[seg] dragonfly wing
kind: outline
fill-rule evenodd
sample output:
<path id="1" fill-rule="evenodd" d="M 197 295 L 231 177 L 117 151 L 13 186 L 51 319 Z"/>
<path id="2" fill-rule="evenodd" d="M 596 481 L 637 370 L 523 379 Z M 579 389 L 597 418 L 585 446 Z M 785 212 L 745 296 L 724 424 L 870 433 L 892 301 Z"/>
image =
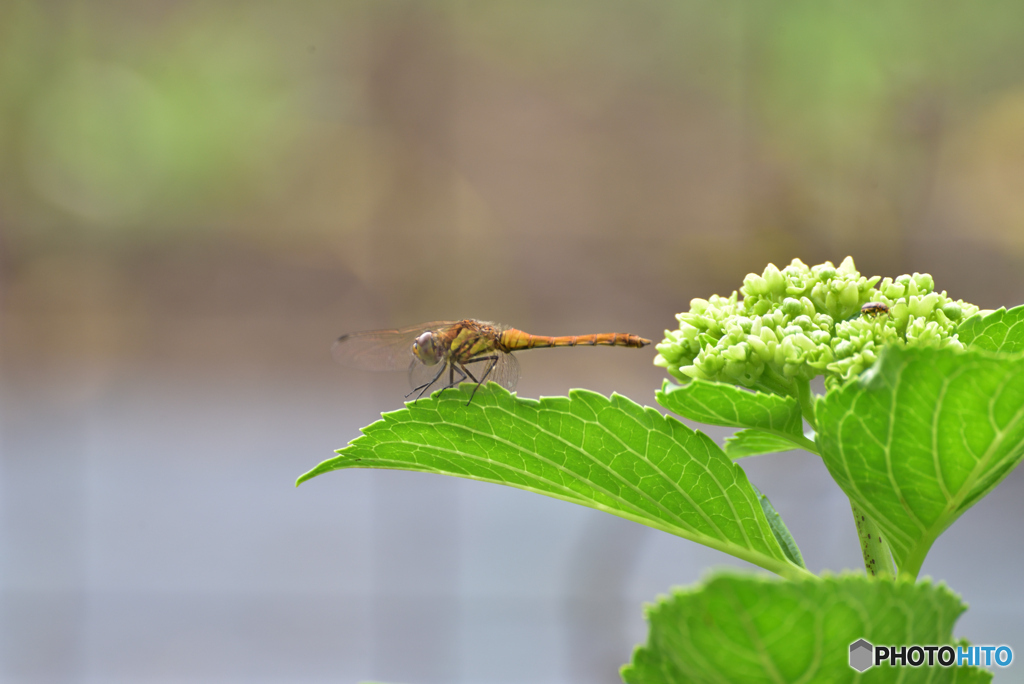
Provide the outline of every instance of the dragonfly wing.
<path id="1" fill-rule="evenodd" d="M 515 390 L 520 374 L 520 367 L 514 355 L 503 352 L 498 352 L 499 358 L 496 365 L 486 380 L 493 381 L 511 391 Z"/>
<path id="2" fill-rule="evenodd" d="M 383 371 L 405 370 L 414 362 L 420 366 L 412 351 L 412 344 L 419 335 L 426 331 L 444 329 L 454 322 L 437 321 L 395 330 L 380 330 L 352 333 L 340 336 L 332 348 L 332 354 L 337 361 L 345 365 L 364 370 Z"/>

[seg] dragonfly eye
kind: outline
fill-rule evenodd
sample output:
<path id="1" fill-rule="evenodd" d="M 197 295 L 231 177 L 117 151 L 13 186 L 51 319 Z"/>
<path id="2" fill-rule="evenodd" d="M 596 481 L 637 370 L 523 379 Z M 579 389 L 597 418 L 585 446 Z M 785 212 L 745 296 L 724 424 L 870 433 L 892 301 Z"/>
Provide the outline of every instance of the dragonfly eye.
<path id="1" fill-rule="evenodd" d="M 413 347 L 413 352 L 418 359 L 426 365 L 434 365 L 440 360 L 440 356 L 438 348 L 435 342 L 435 337 L 434 332 L 423 332 L 414 342 Z"/>

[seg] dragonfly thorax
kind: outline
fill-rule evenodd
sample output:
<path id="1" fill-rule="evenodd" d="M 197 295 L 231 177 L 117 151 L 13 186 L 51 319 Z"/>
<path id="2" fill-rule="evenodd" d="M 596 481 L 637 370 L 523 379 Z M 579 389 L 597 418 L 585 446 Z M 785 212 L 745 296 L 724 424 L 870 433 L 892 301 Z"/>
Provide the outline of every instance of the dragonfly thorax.
<path id="1" fill-rule="evenodd" d="M 418 336 L 413 344 L 413 353 L 424 365 L 431 366 L 436 364 L 441 360 L 443 353 L 441 346 L 437 341 L 435 333 L 431 331 L 427 331 Z"/>

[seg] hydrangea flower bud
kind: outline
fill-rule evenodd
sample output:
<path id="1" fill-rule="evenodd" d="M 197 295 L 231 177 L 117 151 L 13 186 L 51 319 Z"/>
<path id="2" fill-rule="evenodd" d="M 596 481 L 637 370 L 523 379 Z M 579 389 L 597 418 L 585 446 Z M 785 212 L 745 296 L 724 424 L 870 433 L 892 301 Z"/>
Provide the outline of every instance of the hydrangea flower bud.
<path id="1" fill-rule="evenodd" d="M 716 296 L 691 301 L 690 311 L 678 315 L 679 330 L 667 331 L 654 362 L 682 381 L 696 377 L 791 394 L 794 382 L 822 375 L 830 387 L 868 369 L 877 359 L 879 352 L 889 344 L 963 348 L 953 331 L 960 321 L 978 312 L 978 307 L 935 291 L 932 276 L 918 273 L 891 278 L 862 277 L 849 256 L 837 268 L 830 262 L 809 267 L 798 259 L 781 269 L 770 263 L 761 274 L 748 274 L 741 288 L 727 297 Z M 861 307 L 869 302 L 879 304 L 862 314 Z"/>

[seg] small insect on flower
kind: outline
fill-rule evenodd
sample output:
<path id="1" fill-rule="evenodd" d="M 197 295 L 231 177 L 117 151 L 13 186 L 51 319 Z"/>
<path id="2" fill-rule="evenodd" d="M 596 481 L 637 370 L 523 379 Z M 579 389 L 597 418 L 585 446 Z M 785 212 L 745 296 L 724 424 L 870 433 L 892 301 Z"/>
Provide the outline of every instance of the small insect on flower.
<path id="1" fill-rule="evenodd" d="M 874 317 L 883 314 L 889 314 L 889 308 L 886 304 L 879 302 L 868 302 L 861 307 L 861 314 L 864 315 Z"/>

